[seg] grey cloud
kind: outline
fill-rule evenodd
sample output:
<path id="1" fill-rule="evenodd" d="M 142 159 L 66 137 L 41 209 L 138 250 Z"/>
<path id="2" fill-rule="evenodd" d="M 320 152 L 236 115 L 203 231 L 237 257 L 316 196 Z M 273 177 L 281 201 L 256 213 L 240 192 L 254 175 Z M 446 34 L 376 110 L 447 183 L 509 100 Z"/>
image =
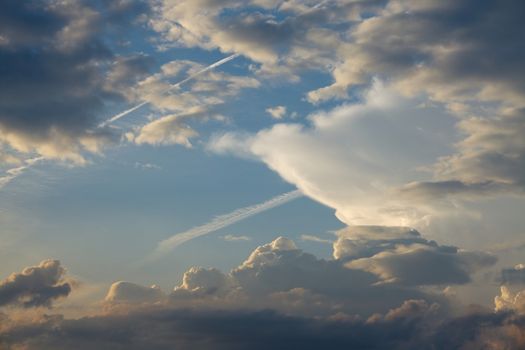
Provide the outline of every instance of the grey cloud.
<path id="1" fill-rule="evenodd" d="M 366 83 L 371 76 L 382 74 L 389 76 L 400 82 L 400 86 L 407 91 L 418 93 L 425 91 L 433 98 L 447 103 L 475 98 L 510 102 L 520 104 L 525 91 L 525 85 L 518 77 L 523 74 L 522 62 L 525 52 L 521 44 L 524 33 L 519 13 L 523 12 L 523 4 L 513 1 L 485 2 L 481 4 L 472 0 L 432 2 L 394 0 L 389 2 L 382 12 L 363 21 L 351 29 L 351 40 L 341 51 L 346 60 L 334 70 L 335 84 L 328 89 L 335 92 L 354 84 Z M 327 93 L 325 89 L 309 95 L 314 100 L 325 98 L 320 93 Z"/>
<path id="2" fill-rule="evenodd" d="M 337 312 L 367 316 L 379 312 L 385 312 L 409 299 L 421 299 L 430 303 L 439 302 L 444 310 L 448 308 L 448 302 L 445 296 L 439 293 L 427 292 L 418 288 L 414 282 L 409 287 L 398 284 L 386 284 L 373 272 L 361 267 L 349 267 L 345 259 L 326 260 L 318 258 L 297 248 L 292 240 L 280 237 L 271 242 L 256 248 L 244 262 L 228 273 L 224 273 L 214 268 L 208 269 L 193 267 L 184 274 L 182 283 L 171 292 L 163 302 L 167 305 L 239 309 L 270 308 L 293 315 L 331 315 Z M 113 297 L 115 288 L 112 286 L 106 300 L 110 305 L 120 301 L 126 302 L 126 293 L 120 298 Z M 151 288 L 137 286 L 139 290 L 147 290 L 144 298 L 137 300 L 135 304 L 151 303 L 149 296 Z M 410 275 L 413 282 L 413 268 L 404 265 L 399 268 L 398 274 L 404 273 Z M 443 268 L 444 273 L 452 273 L 451 269 Z M 139 296 L 144 293 L 134 293 Z"/>
<path id="3" fill-rule="evenodd" d="M 338 234 L 338 239 L 334 244 L 334 256 L 347 262 L 345 266 L 355 269 L 360 269 L 374 273 L 385 282 L 396 283 L 403 285 L 432 285 L 463 284 L 469 282 L 471 274 L 481 269 L 492 265 L 496 262 L 496 258 L 488 253 L 464 251 L 452 246 L 440 246 L 435 242 L 424 239 L 417 231 L 407 228 L 394 228 L 389 232 L 389 228 L 383 227 L 361 227 L 357 226 L 342 230 Z M 362 239 L 360 230 L 371 234 L 368 239 Z M 374 230 L 379 232 L 377 239 L 373 235 Z"/>
<path id="4" fill-rule="evenodd" d="M 500 281 L 503 284 L 513 285 L 516 284 L 525 284 L 525 265 L 523 264 L 519 264 L 512 268 L 505 268 L 501 270 L 501 274 Z"/>
<path id="5" fill-rule="evenodd" d="M 459 128 L 467 137 L 457 144 L 457 153 L 440 159 L 434 166 L 434 170 L 437 180 L 432 182 L 417 182 L 411 183 L 399 189 L 399 193 L 417 199 L 423 199 L 459 196 L 465 198 L 473 198 L 500 194 L 513 195 L 523 195 L 525 188 L 525 143 L 523 136 L 525 132 L 525 111 L 521 109 L 511 109 L 494 118 L 470 118 L 463 120 L 459 123 Z"/>
<path id="6" fill-rule="evenodd" d="M 105 2 L 72 1 L 52 2 L 34 0 L 26 2 L 11 1 L 1 2 L 0 12 L 10 20 L 1 20 L 0 35 L 3 39 L 0 48 L 0 74 L 3 83 L 0 88 L 0 141 L 21 152 L 36 152 L 47 157 L 83 162 L 82 150 L 97 152 L 101 146 L 110 142 L 112 138 L 108 132 L 102 130 L 94 131 L 99 114 L 107 104 L 120 101 L 123 97 L 117 86 L 121 87 L 125 82 L 121 79 L 118 85 L 112 84 L 105 75 L 110 70 L 123 65 L 124 58 L 115 58 L 114 53 L 104 42 L 103 36 L 109 33 L 109 26 L 117 29 L 126 23 L 115 20 L 111 23 L 110 18 L 119 11 L 132 17 L 138 15 L 133 10 L 112 6 Z M 132 68 L 128 63 L 130 76 L 139 76 L 143 71 L 143 66 L 136 65 Z M 108 76 L 115 79 L 115 73 Z"/>
<path id="7" fill-rule="evenodd" d="M 38 266 L 28 267 L 19 273 L 14 273 L 0 283 L 0 306 L 19 305 L 26 307 L 50 306 L 53 300 L 69 295 L 72 285 L 64 280 L 65 269 L 61 266 L 59 261 L 55 260 L 46 260 L 41 262 Z"/>
<path id="8" fill-rule="evenodd" d="M 393 311 L 386 317 L 378 316 L 368 322 L 361 320 L 303 318 L 286 316 L 270 311 L 208 311 L 161 309 L 152 309 L 135 312 L 69 320 L 58 317 L 49 317 L 39 323 L 22 326 L 16 326 L 0 334 L 1 339 L 7 347 L 17 345 L 29 349 L 91 349 L 95 348 L 114 349 L 248 349 L 287 349 L 294 348 L 309 349 L 332 348 L 391 349 L 406 349 L 422 334 L 427 306 L 420 305 L 421 313 L 414 312 L 410 313 Z"/>
<path id="9" fill-rule="evenodd" d="M 65 319 L 59 315 L 47 317 L 31 324 L 16 325 L 0 332 L 0 344 L 8 348 L 21 347 L 28 350 L 65 349 L 156 349 L 288 349 L 292 348 L 309 349 L 334 349 L 338 348 L 361 349 L 425 350 L 442 349 L 517 349 L 524 347 L 525 317 L 512 312 L 480 312 L 457 318 L 436 317 L 436 305 L 431 305 L 419 300 L 408 300 L 399 307 L 394 308 L 384 315 L 375 315 L 368 319 L 336 317 L 330 318 L 310 318 L 286 316 L 272 311 L 206 311 L 165 309 L 155 308 L 119 314 L 114 314 L 76 319 Z"/>

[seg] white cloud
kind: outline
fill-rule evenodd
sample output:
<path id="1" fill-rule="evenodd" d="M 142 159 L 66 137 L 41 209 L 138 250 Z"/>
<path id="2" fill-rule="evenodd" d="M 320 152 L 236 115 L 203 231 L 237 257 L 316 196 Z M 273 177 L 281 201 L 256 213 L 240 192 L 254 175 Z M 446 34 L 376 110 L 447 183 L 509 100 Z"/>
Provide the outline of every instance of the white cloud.
<path id="1" fill-rule="evenodd" d="M 157 286 L 146 287 L 132 283 L 123 281 L 119 281 L 112 284 L 107 293 L 105 300 L 108 303 L 116 304 L 127 303 L 139 304 L 142 303 L 151 303 L 160 302 L 164 300 L 166 296 Z"/>
<path id="2" fill-rule="evenodd" d="M 311 128 L 298 124 L 278 124 L 269 129 L 262 130 L 250 137 L 245 134 L 228 133 L 212 137 L 207 149 L 223 154 L 229 152 L 243 155 L 248 153 L 264 162 L 284 179 L 298 187 L 307 196 L 336 210 L 337 218 L 349 225 L 424 226 L 430 217 L 444 212 L 443 202 L 419 203 L 400 197 L 393 189 L 425 174 L 416 170 L 422 163 L 439 155 L 440 151 L 446 149 L 447 139 L 434 139 L 420 130 L 422 125 L 437 126 L 443 132 L 451 131 L 445 121 L 453 118 L 442 110 L 436 109 L 421 110 L 418 101 L 402 98 L 377 80 L 361 104 L 343 105 L 326 112 L 319 112 L 310 116 Z"/>
<path id="3" fill-rule="evenodd" d="M 274 107 L 271 107 L 266 109 L 266 112 L 271 115 L 272 118 L 277 119 L 283 119 L 285 116 L 287 112 L 287 110 L 285 106 L 278 106 Z"/>
<path id="4" fill-rule="evenodd" d="M 234 242 L 243 241 L 250 241 L 251 239 L 250 237 L 242 235 L 240 236 L 229 234 L 227 235 L 221 237 L 221 238 L 226 241 Z"/>

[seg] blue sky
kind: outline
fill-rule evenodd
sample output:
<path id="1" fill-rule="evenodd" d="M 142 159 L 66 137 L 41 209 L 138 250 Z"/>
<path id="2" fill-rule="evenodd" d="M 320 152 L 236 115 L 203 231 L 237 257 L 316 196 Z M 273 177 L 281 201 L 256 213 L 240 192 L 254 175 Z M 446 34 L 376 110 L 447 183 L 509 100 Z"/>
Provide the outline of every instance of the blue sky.
<path id="1" fill-rule="evenodd" d="M 525 282 L 523 221 L 525 178 L 525 87 L 523 83 L 523 7 L 519 2 L 431 1 L 287 0 L 13 1 L 0 4 L 0 276 L 0 316 L 7 324 L 0 327 L 0 346 L 24 346 L 28 349 L 125 346 L 127 339 L 108 344 L 104 331 L 130 333 L 130 348 L 198 348 L 190 339 L 179 343 L 161 332 L 149 339 L 136 332 L 141 315 L 155 319 L 152 328 L 172 327 L 182 317 L 210 323 L 210 329 L 176 327 L 182 338 L 196 334 L 214 345 L 203 348 L 260 348 L 264 343 L 254 328 L 244 330 L 259 342 L 235 336 L 238 324 L 287 322 L 299 332 L 282 335 L 299 346 L 324 344 L 325 348 L 366 344 L 370 348 L 421 348 L 421 339 L 437 348 L 480 347 L 518 349 L 524 339 L 505 331 L 511 326 L 523 333 Z M 192 229 L 259 206 L 265 209 L 197 236 Z M 454 323 L 466 323 L 477 330 L 473 340 L 460 333 L 443 344 L 440 336 Z M 70 332 L 77 324 L 98 335 L 87 343 Z M 189 241 L 157 254 L 167 240 L 185 236 Z M 300 198 L 268 205 L 290 191 L 298 191 Z M 392 337 L 352 336 L 387 331 Z M 50 333 L 54 326 L 63 330 L 61 339 Z M 233 333 L 215 325 L 215 321 L 232 326 Z M 49 321 L 48 314 L 64 316 L 63 321 Z M 331 340 L 323 338 L 327 328 L 335 332 Z M 419 320 L 425 330 L 412 326 L 411 320 Z M 160 313 L 167 312 L 165 323 L 158 323 Z M 24 336 L 31 324 L 39 330 Z M 268 336 L 277 349 L 284 344 Z M 479 311 L 479 319 L 470 319 L 473 310 Z M 482 324 L 494 324 L 489 334 Z M 406 343 L 396 336 L 410 334 Z"/>

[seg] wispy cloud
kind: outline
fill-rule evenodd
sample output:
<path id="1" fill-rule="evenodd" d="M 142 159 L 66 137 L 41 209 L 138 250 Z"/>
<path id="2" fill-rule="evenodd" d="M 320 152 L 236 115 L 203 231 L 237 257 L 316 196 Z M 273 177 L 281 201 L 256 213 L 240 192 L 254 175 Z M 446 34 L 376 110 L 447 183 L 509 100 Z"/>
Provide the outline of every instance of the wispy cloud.
<path id="1" fill-rule="evenodd" d="M 304 234 L 300 236 L 302 241 L 309 241 L 321 243 L 333 244 L 334 243 L 332 240 L 320 238 L 320 237 L 312 235 L 308 235 Z"/>
<path id="2" fill-rule="evenodd" d="M 206 235 L 231 225 L 255 215 L 284 204 L 300 197 L 304 194 L 299 190 L 295 190 L 277 196 L 269 200 L 262 203 L 238 209 L 230 213 L 218 216 L 209 222 L 205 224 L 192 228 L 184 232 L 176 234 L 165 240 L 161 241 L 158 245 L 154 255 L 158 257 L 167 253 L 184 243 L 198 237 Z"/>
<path id="3" fill-rule="evenodd" d="M 240 55 L 238 54 L 233 54 L 216 62 L 215 62 L 180 81 L 176 83 L 171 85 L 169 89 L 163 93 L 168 93 L 173 90 L 203 74 L 216 68 L 234 59 Z M 144 101 L 122 112 L 117 114 L 103 122 L 98 125 L 99 128 L 105 127 L 133 112 L 146 105 L 150 103 L 149 101 Z"/>
<path id="4" fill-rule="evenodd" d="M 247 241 L 251 240 L 251 238 L 247 236 L 241 235 L 242 236 L 231 235 L 233 234 L 230 234 L 226 235 L 221 237 L 221 238 L 226 241 L 233 242 L 243 241 Z"/>

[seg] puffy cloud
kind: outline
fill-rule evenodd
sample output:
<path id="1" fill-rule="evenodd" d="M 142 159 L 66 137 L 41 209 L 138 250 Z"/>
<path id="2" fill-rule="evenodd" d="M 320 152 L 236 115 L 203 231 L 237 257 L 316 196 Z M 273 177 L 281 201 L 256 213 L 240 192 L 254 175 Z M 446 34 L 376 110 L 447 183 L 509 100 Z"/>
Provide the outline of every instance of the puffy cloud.
<path id="1" fill-rule="evenodd" d="M 131 303 L 137 304 L 144 303 L 153 303 L 162 301 L 165 297 L 164 293 L 156 286 L 146 287 L 128 282 L 120 281 L 112 284 L 105 298 L 105 301 L 112 304 Z"/>
<path id="2" fill-rule="evenodd" d="M 218 49 L 224 52 L 236 52 L 262 65 L 256 69 L 260 75 L 285 76 L 294 80 L 299 80 L 294 71 L 302 69 L 319 69 L 325 71 L 337 60 L 334 54 L 344 37 L 344 30 L 352 25 L 353 21 L 378 10 L 383 1 L 332 1 L 328 2 L 302 1 L 269 1 L 253 0 L 249 1 L 229 0 L 219 2 L 207 0 L 174 2 L 167 0 L 157 7 L 156 17 L 152 22 L 153 28 L 163 35 L 165 41 L 164 45 L 172 46 L 197 47 L 208 49 Z"/>
<path id="3" fill-rule="evenodd" d="M 276 107 L 271 107 L 266 109 L 266 112 L 271 115 L 272 118 L 277 119 L 283 119 L 286 114 L 287 111 L 285 106 L 274 106 Z"/>
<path id="4" fill-rule="evenodd" d="M 229 234 L 227 235 L 221 237 L 221 238 L 226 241 L 232 242 L 243 241 L 250 241 L 251 239 L 250 237 L 242 235 L 241 236 L 231 235 L 233 234 Z"/>
<path id="5" fill-rule="evenodd" d="M 376 81 L 361 103 L 345 104 L 328 111 L 321 111 L 309 116 L 310 126 L 291 123 L 277 124 L 270 128 L 261 130 L 257 134 L 229 133 L 213 137 L 207 148 L 221 154 L 230 152 L 236 155 L 260 159 L 287 181 L 298 187 L 305 195 L 336 210 L 336 216 L 347 225 L 424 226 L 430 218 L 447 212 L 447 203 L 440 201 L 416 203 L 413 199 L 401 196 L 394 190 L 416 176 L 421 177 L 426 173 L 418 171 L 422 163 L 438 157 L 447 148 L 448 138 L 434 137 L 436 133 L 446 135 L 454 118 L 440 108 L 423 110 L 418 100 L 404 99 L 380 81 Z M 427 130 L 433 129 L 432 136 Z"/>
<path id="6" fill-rule="evenodd" d="M 380 276 L 384 282 L 406 285 L 432 285 L 463 284 L 469 282 L 471 274 L 483 268 L 493 265 L 496 261 L 495 256 L 482 252 L 465 251 L 452 246 L 440 246 L 435 242 L 424 239 L 417 231 L 407 228 L 361 227 L 352 227 L 338 232 L 338 239 L 334 244 L 334 256 L 339 259 L 348 259 L 347 267 L 365 270 Z M 369 236 L 368 240 L 362 237 Z"/>
<path id="7" fill-rule="evenodd" d="M 494 302 L 496 311 L 503 310 L 515 310 L 522 313 L 525 313 L 525 290 L 519 291 L 516 293 L 512 293 L 507 286 L 500 286 L 500 295 L 495 297 Z"/>
<path id="8" fill-rule="evenodd" d="M 62 297 L 66 297 L 71 291 L 71 284 L 64 279 L 65 270 L 58 260 L 44 260 L 38 266 L 26 267 L 21 273 L 14 273 L 4 280 L 0 282 L 0 306 L 16 305 L 20 305 L 24 307 L 35 307 L 44 306 L 49 307 L 54 300 Z"/>
<path id="9" fill-rule="evenodd" d="M 184 274 L 182 283 L 167 295 L 157 287 L 144 287 L 128 282 L 117 282 L 111 286 L 106 299 L 107 307 L 101 315 L 69 320 L 61 315 L 34 317 L 30 320 L 13 322 L 5 315 L 0 331 L 0 344 L 8 348 L 17 346 L 29 349 L 93 348 L 116 349 L 124 347 L 131 349 L 152 348 L 213 349 L 274 348 L 331 348 L 335 347 L 393 349 L 459 348 L 472 344 L 491 344 L 496 340 L 505 344 L 519 344 L 523 325 L 519 315 L 507 311 L 494 314 L 481 313 L 473 317 L 450 318 L 447 299 L 414 286 L 402 287 L 383 283 L 372 273 L 345 266 L 349 257 L 325 261 L 302 251 L 290 239 L 279 237 L 270 243 L 257 247 L 243 263 L 227 274 L 213 268 L 191 268 Z M 346 234 L 363 241 L 367 235 L 366 230 L 375 230 L 384 241 L 416 240 L 421 236 L 415 231 L 402 228 L 348 228 Z M 392 250 L 391 244 L 386 244 L 384 250 Z M 354 257 L 364 255 L 352 253 Z"/>
<path id="10" fill-rule="evenodd" d="M 487 253 L 466 251 L 450 246 L 441 246 L 422 237 L 417 231 L 405 228 L 373 227 L 351 227 L 338 232 L 338 238 L 334 243 L 334 260 L 324 260 L 298 249 L 293 241 L 280 237 L 270 243 L 257 247 L 244 262 L 227 274 L 214 269 L 191 268 L 184 276 L 182 284 L 174 289 L 172 301 L 184 300 L 191 302 L 187 297 L 195 297 L 199 305 L 209 305 L 234 307 L 268 307 L 292 314 L 304 315 L 319 314 L 327 315 L 339 312 L 350 314 L 370 315 L 375 312 L 384 312 L 407 299 L 423 299 L 431 303 L 438 302 L 446 309 L 449 304 L 444 294 L 429 292 L 421 287 L 466 284 L 474 273 L 495 263 L 495 257 Z M 197 300 L 204 297 L 209 301 Z"/>
<path id="11" fill-rule="evenodd" d="M 457 152 L 449 156 L 441 157 L 434 166 L 436 181 L 432 182 L 415 182 L 402 187 L 400 192 L 413 198 L 435 198 L 458 195 L 469 198 L 475 197 L 500 194 L 523 195 L 525 187 L 525 143 L 522 136 L 525 131 L 525 113 L 523 109 L 509 109 L 493 118 L 472 117 L 460 121 L 458 125 L 460 130 L 466 137 L 456 145 Z"/>
<path id="12" fill-rule="evenodd" d="M 417 94 L 424 91 L 432 98 L 446 103 L 465 102 L 475 99 L 486 101 L 500 101 L 521 106 L 525 90 L 522 82 L 516 78 L 524 68 L 520 65 L 525 53 L 520 43 L 524 33 L 522 27 L 509 35 L 509 28 L 519 27 L 520 17 L 516 14 L 523 10 L 522 5 L 511 1 L 504 1 L 477 6 L 472 0 L 448 1 L 437 3 L 406 0 L 393 0 L 387 2 L 383 10 L 361 21 L 349 30 L 349 40 L 338 48 L 342 62 L 333 69 L 334 84 L 308 94 L 311 101 L 317 102 L 329 98 L 346 96 L 346 90 L 349 86 L 367 83 L 371 76 L 384 75 L 392 78 L 403 92 Z"/>
<path id="13" fill-rule="evenodd" d="M 138 134 L 130 136 L 133 141 L 138 144 L 167 145 L 179 144 L 187 147 L 191 147 L 190 138 L 197 136 L 197 132 L 190 127 L 182 123 L 180 120 L 188 116 L 170 115 L 158 119 L 143 126 L 138 130 Z M 191 114 L 192 118 L 196 116 L 196 114 Z"/>
<path id="14" fill-rule="evenodd" d="M 102 36 L 108 33 L 108 26 L 115 30 L 135 20 L 139 14 L 147 12 L 147 6 L 141 2 L 142 6 L 114 5 L 104 2 L 98 8 L 86 1 L 68 1 L 52 2 L 36 0 L 28 2 L 4 1 L 0 6 L 3 42 L 0 46 L 0 73 L 3 83 L 0 89 L 0 143 L 9 145 L 14 151 L 31 154 L 35 152 L 43 156 L 80 163 L 86 162 L 81 152 L 99 152 L 103 146 L 114 140 L 108 131 L 95 129 L 99 113 L 108 102 L 115 102 L 122 98 L 119 90 L 125 83 L 121 74 L 116 74 L 123 65 L 128 65 L 126 82 L 130 83 L 146 71 L 146 65 L 129 65 L 129 60 L 124 57 L 115 58 L 114 53 L 104 43 Z"/>
<path id="15" fill-rule="evenodd" d="M 220 114 L 219 110 L 226 100 L 235 96 L 243 89 L 260 87 L 258 80 L 247 76 L 238 76 L 219 72 L 209 71 L 204 74 L 195 75 L 207 67 L 192 61 L 182 60 L 176 60 L 167 63 L 162 66 L 159 72 L 140 81 L 136 87 L 127 90 L 128 98 L 148 102 L 153 108 L 161 113 L 168 111 L 172 113 L 158 118 L 154 118 L 144 125 L 136 127 L 126 134 L 127 139 L 138 144 L 165 145 L 181 145 L 187 147 L 192 147 L 190 139 L 199 136 L 197 132 L 187 124 L 193 120 L 205 121 L 211 119 L 223 121 L 227 118 Z M 189 77 L 195 77 L 181 85 L 169 81 L 175 79 L 180 82 Z"/>
<path id="16" fill-rule="evenodd" d="M 182 284 L 174 289 L 172 296 L 175 298 L 186 295 L 197 296 L 218 295 L 220 296 L 228 292 L 232 285 L 231 278 L 215 268 L 206 269 L 198 267 L 193 267 L 184 274 Z"/>

